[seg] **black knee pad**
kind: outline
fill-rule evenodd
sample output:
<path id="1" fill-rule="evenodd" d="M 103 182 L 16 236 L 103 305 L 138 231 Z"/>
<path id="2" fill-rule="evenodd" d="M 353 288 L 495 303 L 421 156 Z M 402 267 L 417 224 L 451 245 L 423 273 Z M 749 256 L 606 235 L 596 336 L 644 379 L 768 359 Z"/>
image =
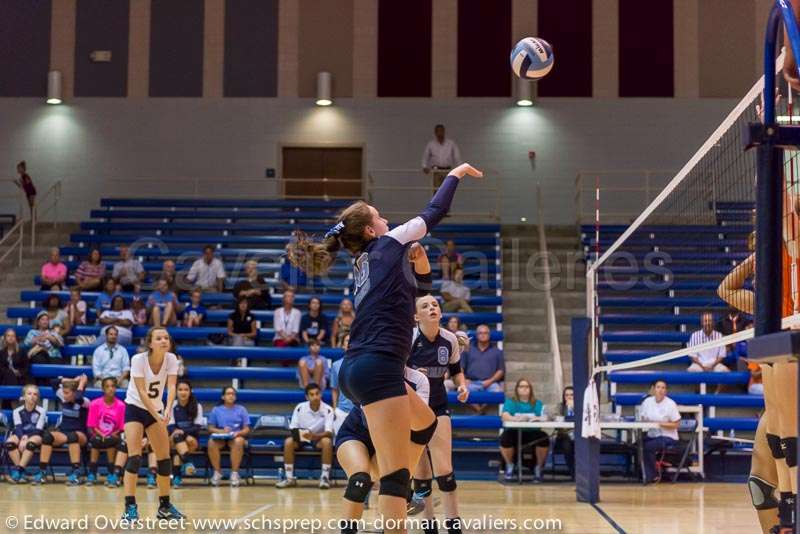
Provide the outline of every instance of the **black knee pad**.
<path id="1" fill-rule="evenodd" d="M 26 442 L 26 450 L 33 452 L 35 452 L 39 449 L 39 445 L 38 444 L 31 441 Z"/>
<path id="2" fill-rule="evenodd" d="M 127 445 L 124 441 L 120 441 L 116 448 L 118 452 L 126 454 L 128 453 Z"/>
<path id="3" fill-rule="evenodd" d="M 414 478 L 414 490 L 416 494 L 422 497 L 428 497 L 432 492 L 432 479 L 418 479 Z"/>
<path id="4" fill-rule="evenodd" d="M 169 458 L 161 460 L 157 460 L 157 474 L 161 476 L 169 476 L 172 471 L 172 463 Z"/>
<path id="5" fill-rule="evenodd" d="M 369 474 L 365 472 L 357 472 L 350 476 L 348 480 L 348 484 L 344 494 L 344 498 L 355 503 L 362 503 L 365 501 L 371 490 L 373 483 Z"/>
<path id="6" fill-rule="evenodd" d="M 748 480 L 748 487 L 753 505 L 756 510 L 761 510 L 774 509 L 778 507 L 778 501 L 774 495 L 775 487 L 758 477 L 751 475 Z"/>
<path id="7" fill-rule="evenodd" d="M 784 458 L 784 455 L 780 445 L 780 437 L 776 435 L 771 434 L 767 434 L 766 436 L 769 447 L 772 454 L 773 458 L 778 459 Z"/>
<path id="8" fill-rule="evenodd" d="M 126 463 L 125 467 L 125 471 L 134 474 L 138 475 L 139 469 L 140 471 L 142 457 L 139 454 L 134 456 L 129 456 Z"/>
<path id="9" fill-rule="evenodd" d="M 782 438 L 780 441 L 780 446 L 786 460 L 787 465 L 790 467 L 795 467 L 797 464 L 797 440 L 796 436 L 791 438 Z"/>
<path id="10" fill-rule="evenodd" d="M 66 439 L 66 443 L 68 444 L 77 443 L 79 442 L 79 438 L 77 432 L 72 431 L 70 432 L 65 433 Z"/>
<path id="11" fill-rule="evenodd" d="M 408 469 L 403 468 L 380 478 L 380 484 L 379 495 L 384 495 L 397 497 L 406 499 L 410 485 L 410 473 Z"/>
<path id="12" fill-rule="evenodd" d="M 434 419 L 433 423 L 428 427 L 422 430 L 417 431 L 413 430 L 411 432 L 411 441 L 416 444 L 421 445 L 427 445 L 430 441 L 434 434 L 438 423 L 438 419 Z"/>
<path id="13" fill-rule="evenodd" d="M 446 475 L 435 477 L 440 491 L 445 492 L 452 492 L 456 490 L 457 484 L 455 478 L 454 471 Z"/>
<path id="14" fill-rule="evenodd" d="M 181 434 L 177 434 L 172 437 L 174 443 L 177 444 L 183 442 L 185 442 L 186 438 L 186 434 L 184 433 L 179 433 Z"/>
<path id="15" fill-rule="evenodd" d="M 4 448 L 9 452 L 16 450 L 17 450 L 18 446 L 18 444 L 14 442 L 6 441 L 4 444 Z"/>
<path id="16" fill-rule="evenodd" d="M 46 430 L 43 434 L 42 439 L 42 444 L 45 445 L 51 446 L 54 442 L 54 438 L 51 432 L 47 431 Z"/>

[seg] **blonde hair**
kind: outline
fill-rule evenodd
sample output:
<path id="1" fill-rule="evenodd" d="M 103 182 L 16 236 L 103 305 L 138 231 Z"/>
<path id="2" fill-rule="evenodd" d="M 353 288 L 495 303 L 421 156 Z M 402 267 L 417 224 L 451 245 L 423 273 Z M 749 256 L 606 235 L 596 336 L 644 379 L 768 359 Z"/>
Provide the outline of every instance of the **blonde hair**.
<path id="1" fill-rule="evenodd" d="M 337 218 L 337 223 L 325 236 L 321 241 L 314 241 L 302 232 L 295 232 L 296 241 L 287 245 L 287 253 L 289 261 L 294 265 L 310 275 L 315 276 L 327 273 L 336 258 L 338 252 L 343 248 L 354 255 L 360 252 L 368 241 L 364 234 L 366 228 L 372 223 L 373 215 L 368 204 L 363 201 L 357 201 L 342 211 Z"/>
<path id="2" fill-rule="evenodd" d="M 27 384 L 23 387 L 22 392 L 22 399 L 24 402 L 24 398 L 29 390 L 31 390 L 35 391 L 38 400 L 41 396 L 40 391 L 37 385 L 33 384 Z"/>

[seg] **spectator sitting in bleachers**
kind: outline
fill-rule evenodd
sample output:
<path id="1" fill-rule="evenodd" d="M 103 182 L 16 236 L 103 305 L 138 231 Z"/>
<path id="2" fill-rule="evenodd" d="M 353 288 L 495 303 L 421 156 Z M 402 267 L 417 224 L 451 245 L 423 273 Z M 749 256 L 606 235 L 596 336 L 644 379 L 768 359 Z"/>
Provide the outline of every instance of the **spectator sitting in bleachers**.
<path id="1" fill-rule="evenodd" d="M 173 292 L 177 295 L 181 294 L 183 289 L 180 284 L 175 262 L 173 260 L 167 259 L 162 263 L 162 270 L 159 277 L 166 280 L 168 284 L 169 290 Z"/>
<path id="2" fill-rule="evenodd" d="M 722 362 L 726 356 L 726 351 L 725 346 L 718 346 L 718 347 L 702 350 L 693 354 L 688 354 L 693 363 L 686 369 L 691 372 L 728 372 L 729 370 Z M 701 316 L 701 321 L 702 329 L 695 332 L 691 335 L 689 342 L 687 346 L 692 347 L 712 341 L 718 340 L 722 338 L 722 334 L 714 329 L 713 313 L 709 312 L 704 312 Z"/>
<path id="3" fill-rule="evenodd" d="M 204 320 L 207 312 L 206 308 L 201 304 L 202 296 L 202 292 L 196 288 L 192 290 L 190 303 L 185 306 L 183 310 L 182 322 L 182 326 L 189 328 L 202 326 Z"/>
<path id="4" fill-rule="evenodd" d="M 750 374 L 747 392 L 752 395 L 764 395 L 764 390 L 762 380 L 762 376 L 761 367 L 758 363 L 749 361 L 743 358 L 747 365 L 747 368 Z"/>
<path id="5" fill-rule="evenodd" d="M 140 286 L 144 279 L 146 274 L 141 262 L 137 259 L 131 257 L 129 248 L 126 244 L 119 247 L 119 253 L 120 259 L 113 265 L 112 277 L 118 285 L 118 290 L 129 292 L 133 291 L 135 287 Z"/>
<path id="6" fill-rule="evenodd" d="M 330 374 L 330 382 L 332 397 L 332 406 L 334 410 L 334 436 L 338 433 L 340 427 L 349 413 L 352 409 L 354 405 L 352 401 L 345 395 L 341 391 L 338 384 L 338 377 L 339 371 L 343 362 L 343 357 L 333 362 Z M 349 335 L 344 337 L 342 349 L 346 351 L 349 344 Z"/>
<path id="7" fill-rule="evenodd" d="M 71 469 L 66 482 L 68 486 L 80 485 L 81 450 L 88 443 L 87 432 L 87 415 L 90 402 L 83 394 L 88 380 L 87 375 L 81 375 L 73 379 L 63 378 L 60 384 L 54 387 L 57 396 L 61 402 L 61 417 L 57 425 L 52 429 L 45 430 L 42 440 L 42 446 L 40 454 L 40 470 L 34 478 L 33 483 L 43 483 L 44 479 L 39 477 L 47 471 L 53 448 L 67 444 Z"/>
<path id="8" fill-rule="evenodd" d="M 462 367 L 466 380 L 466 384 L 470 391 L 479 391 L 502 392 L 504 387 L 503 382 L 505 368 L 503 351 L 499 349 L 490 342 L 490 330 L 487 325 L 483 324 L 477 327 L 477 342 L 471 344 L 469 349 L 462 354 L 461 359 Z M 470 404 L 471 408 L 478 413 L 483 414 L 485 409 L 485 405 Z"/>
<path id="9" fill-rule="evenodd" d="M 191 383 L 185 379 L 181 379 L 177 382 L 176 391 L 176 398 L 170 413 L 170 419 L 168 425 L 168 431 L 173 449 L 176 453 L 173 457 L 173 487 L 181 487 L 183 476 L 191 476 L 195 471 L 194 465 L 187 461 L 187 455 L 199 449 L 199 433 L 204 424 L 202 405 L 197 401 L 193 394 Z"/>
<path id="10" fill-rule="evenodd" d="M 142 326 L 147 325 L 147 308 L 144 299 L 140 298 L 133 298 L 131 304 L 131 311 L 133 316 L 133 320 L 134 326 Z"/>
<path id="11" fill-rule="evenodd" d="M 118 343 L 125 345 L 131 344 L 133 337 L 132 332 L 132 328 L 134 324 L 134 319 L 132 311 L 126 307 L 124 298 L 120 295 L 115 295 L 111 302 L 111 309 L 104 310 L 99 318 L 98 322 L 102 327 L 100 334 L 99 342 L 104 343 L 107 329 L 111 326 L 116 326 L 118 333 Z"/>
<path id="12" fill-rule="evenodd" d="M 308 287 L 308 281 L 306 273 L 300 268 L 294 266 L 287 258 L 282 261 L 280 272 L 281 290 L 285 292 L 288 289 Z"/>
<path id="13" fill-rule="evenodd" d="M 443 281 L 441 288 L 441 292 L 444 302 L 442 309 L 446 312 L 453 312 L 474 313 L 469 303 L 471 296 L 470 289 L 463 284 L 463 279 L 464 273 L 462 267 L 456 266 L 452 271 L 452 279 Z"/>
<path id="14" fill-rule="evenodd" d="M 657 472 L 656 460 L 658 455 L 668 448 L 676 445 L 679 439 L 678 430 L 681 417 L 675 402 L 667 396 L 667 383 L 663 380 L 657 380 L 652 386 L 653 394 L 645 399 L 640 406 L 639 413 L 640 420 L 660 423 L 660 428 L 648 430 L 643 442 L 644 455 L 643 462 L 645 473 L 645 483 L 658 482 L 660 476 Z"/>
<path id="15" fill-rule="evenodd" d="M 243 297 L 248 299 L 251 310 L 265 310 L 270 308 L 271 301 L 271 297 L 268 286 L 264 278 L 258 272 L 258 261 L 250 259 L 244 264 L 245 273 L 245 277 L 234 285 L 232 292 L 236 302 Z"/>
<path id="16" fill-rule="evenodd" d="M 116 284 L 113 278 L 109 278 L 104 281 L 102 290 L 95 299 L 95 311 L 98 318 L 102 315 L 103 311 L 110 309 L 113 297 L 117 295 Z"/>
<path id="17" fill-rule="evenodd" d="M 23 404 L 14 409 L 12 414 L 11 433 L 7 436 L 4 445 L 14 468 L 10 470 L 10 482 L 15 483 L 24 483 L 28 481 L 25 471 L 28 464 L 33 457 L 35 451 L 28 448 L 28 444 L 32 443 L 37 446 L 41 446 L 44 429 L 47 422 L 47 415 L 45 409 L 39 405 L 40 393 L 37 385 L 29 384 L 23 387 L 22 396 Z M 12 449 L 13 444 L 17 446 Z"/>
<path id="18" fill-rule="evenodd" d="M 560 452 L 564 455 L 571 478 L 575 477 L 574 452 L 574 430 L 559 430 L 556 434 L 556 438 L 554 444 L 554 450 Z M 558 407 L 558 411 L 556 416 L 557 420 L 574 422 L 575 415 L 574 408 L 574 388 L 571 386 L 566 386 L 562 392 L 562 400 Z"/>
<path id="19" fill-rule="evenodd" d="M 125 346 L 118 344 L 119 330 L 117 326 L 111 325 L 105 329 L 105 342 L 95 348 L 92 358 L 92 367 L 94 379 L 94 386 L 98 388 L 102 387 L 103 381 L 108 378 L 114 378 L 115 384 L 126 389 L 130 374 L 130 356 Z"/>
<path id="20" fill-rule="evenodd" d="M 221 402 L 213 408 L 208 418 L 208 429 L 212 436 L 208 442 L 208 456 L 214 470 L 211 480 L 212 486 L 218 486 L 222 478 L 221 467 L 221 450 L 226 446 L 230 449 L 231 462 L 230 487 L 238 487 L 240 483 L 239 469 L 250 430 L 248 412 L 244 406 L 236 403 L 236 389 L 231 386 L 223 387 Z"/>
<path id="21" fill-rule="evenodd" d="M 8 386 L 17 385 L 23 385 L 28 383 L 28 378 L 30 363 L 27 355 L 21 348 L 14 328 L 9 328 L 4 332 L 2 347 L 0 350 L 0 385 Z"/>
<path id="22" fill-rule="evenodd" d="M 297 346 L 300 341 L 300 332 L 301 312 L 293 306 L 295 297 L 294 290 L 288 289 L 283 292 L 282 307 L 275 309 L 273 318 L 274 320 L 274 332 L 273 345 L 278 347 Z"/>
<path id="23" fill-rule="evenodd" d="M 334 320 L 331 335 L 331 343 L 333 348 L 340 348 L 345 337 L 349 335 L 351 326 L 355 318 L 355 312 L 351 299 L 345 298 L 340 301 L 338 313 Z"/>
<path id="24" fill-rule="evenodd" d="M 116 455 L 122 441 L 122 434 L 124 427 L 125 403 L 116 397 L 117 383 L 114 377 L 109 376 L 100 381 L 104 395 L 91 401 L 88 408 L 87 427 L 91 446 L 86 484 L 91 485 L 97 482 L 98 461 L 102 450 L 106 452 L 108 473 L 106 483 L 107 487 L 116 487 L 123 474 L 123 467 L 115 465 Z"/>
<path id="25" fill-rule="evenodd" d="M 56 247 L 51 248 L 48 261 L 42 265 L 41 272 L 41 291 L 48 291 L 52 290 L 56 291 L 61 291 L 65 286 L 68 273 L 66 265 L 61 261 L 59 249 Z"/>
<path id="26" fill-rule="evenodd" d="M 156 284 L 156 288 L 149 296 L 147 302 L 147 306 L 150 316 L 150 325 L 156 327 L 163 327 L 174 326 L 177 322 L 177 314 L 179 310 L 179 306 L 176 294 L 168 290 L 168 281 L 164 279 L 159 279 Z"/>
<path id="27" fill-rule="evenodd" d="M 328 321 L 323 312 L 321 300 L 319 297 L 313 296 L 309 300 L 307 313 L 302 316 L 300 327 L 302 339 L 305 344 L 309 344 L 312 340 L 316 340 L 320 345 L 324 345 L 329 331 Z"/>
<path id="28" fill-rule="evenodd" d="M 81 262 L 75 274 L 76 281 L 81 290 L 88 291 L 98 291 L 102 289 L 104 280 L 106 273 L 106 267 L 99 249 L 92 249 L 89 254 L 87 260 Z"/>
<path id="29" fill-rule="evenodd" d="M 310 383 L 315 383 L 319 385 L 321 390 L 325 391 L 329 378 L 328 359 L 320 355 L 320 343 L 313 338 L 308 345 L 309 354 L 299 359 L 298 366 L 298 379 L 301 387 L 304 388 Z"/>
<path id="30" fill-rule="evenodd" d="M 74 326 L 87 324 L 87 304 L 81 297 L 81 291 L 79 287 L 75 286 L 70 289 L 70 299 L 64 309 L 70 324 Z"/>
<path id="31" fill-rule="evenodd" d="M 62 307 L 61 301 L 58 295 L 50 294 L 45 299 L 43 303 L 43 310 L 46 311 L 50 319 L 50 324 L 51 328 L 56 328 L 63 337 L 70 331 L 71 327 L 67 313 Z"/>
<path id="32" fill-rule="evenodd" d="M 224 280 L 226 275 L 222 261 L 214 256 L 214 247 L 210 245 L 206 245 L 203 249 L 203 256 L 193 263 L 186 277 L 187 281 L 204 291 L 209 292 L 222 292 L 224 288 Z"/>
<path id="33" fill-rule="evenodd" d="M 285 478 L 276 484 L 276 488 L 281 489 L 297 485 L 294 473 L 294 465 L 295 451 L 301 448 L 313 448 L 322 451 L 322 470 L 319 482 L 319 489 L 330 489 L 330 471 L 333 458 L 333 409 L 322 401 L 322 394 L 319 386 L 313 382 L 306 386 L 305 391 L 307 401 L 298 404 L 293 412 L 289 427 L 293 434 L 286 438 L 284 444 L 284 462 Z"/>
<path id="34" fill-rule="evenodd" d="M 64 344 L 63 338 L 60 334 L 57 328 L 51 328 L 49 316 L 46 311 L 42 311 L 37 314 L 34 322 L 34 326 L 27 334 L 22 344 L 22 349 L 26 351 L 30 362 L 36 364 L 63 364 L 64 362 L 61 352 L 61 348 Z"/>
<path id="35" fill-rule="evenodd" d="M 536 460 L 533 478 L 533 482 L 541 482 L 543 469 L 547 458 L 549 447 L 549 439 L 547 434 L 540 429 L 523 430 L 512 428 L 505 428 L 502 433 L 500 439 L 500 451 L 505 463 L 505 480 L 513 479 L 514 463 L 519 432 L 522 432 L 522 444 L 534 444 Z M 510 398 L 506 398 L 502 408 L 501 419 L 505 421 L 531 421 L 531 416 L 543 417 L 544 409 L 542 402 L 536 398 L 530 381 L 523 378 L 518 380 L 515 386 L 514 392 Z M 521 470 L 521 465 L 516 467 Z"/>
<path id="36" fill-rule="evenodd" d="M 448 320 L 446 324 L 446 329 L 455 334 L 459 332 L 466 334 L 466 329 L 460 320 L 459 316 L 452 315 Z"/>
<path id="37" fill-rule="evenodd" d="M 442 270 L 442 276 L 445 280 L 451 278 L 456 268 L 463 268 L 463 256 L 457 252 L 454 241 L 449 239 L 446 243 L 446 251 L 439 256 L 438 261 Z"/>
<path id="38" fill-rule="evenodd" d="M 250 311 L 248 298 L 244 297 L 239 300 L 236 304 L 236 309 L 229 314 L 227 322 L 227 331 L 229 338 L 228 342 L 232 346 L 254 346 L 256 338 L 258 334 L 257 327 L 257 321 Z"/>
<path id="39" fill-rule="evenodd" d="M 750 327 L 752 323 L 747 317 L 736 308 L 730 307 L 724 317 L 718 321 L 716 328 L 724 337 L 744 330 Z M 737 358 L 746 356 L 746 342 L 740 342 L 726 345 L 727 358 L 734 362 Z"/>

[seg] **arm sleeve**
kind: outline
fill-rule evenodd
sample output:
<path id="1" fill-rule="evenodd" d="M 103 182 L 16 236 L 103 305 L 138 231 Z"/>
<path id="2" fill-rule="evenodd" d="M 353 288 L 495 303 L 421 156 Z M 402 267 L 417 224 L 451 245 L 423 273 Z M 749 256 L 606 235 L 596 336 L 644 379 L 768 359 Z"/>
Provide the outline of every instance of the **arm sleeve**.
<path id="1" fill-rule="evenodd" d="M 134 357 L 131 366 L 131 379 L 136 378 L 145 378 L 145 370 L 143 364 L 147 363 L 145 358 L 138 358 Z"/>
<path id="2" fill-rule="evenodd" d="M 293 429 L 298 428 L 299 423 L 299 419 L 300 405 L 298 405 L 293 412 L 292 415 L 289 425 L 289 429 Z"/>
<path id="3" fill-rule="evenodd" d="M 202 405 L 198 403 L 197 408 L 197 415 L 193 421 L 194 425 L 198 428 L 202 427 L 203 423 L 203 410 Z"/>
<path id="4" fill-rule="evenodd" d="M 417 296 L 419 297 L 427 295 L 431 293 L 433 288 L 432 272 L 421 274 L 415 272 L 415 276 L 417 284 Z"/>
<path id="5" fill-rule="evenodd" d="M 430 397 L 430 385 L 426 376 L 422 373 L 416 370 L 406 367 L 404 371 L 405 377 L 406 380 L 412 383 L 417 394 L 427 405 Z"/>
<path id="6" fill-rule="evenodd" d="M 40 416 L 36 424 L 36 430 L 40 431 L 44 430 L 47 420 L 47 413 L 42 407 L 38 407 L 35 409 L 39 412 Z"/>

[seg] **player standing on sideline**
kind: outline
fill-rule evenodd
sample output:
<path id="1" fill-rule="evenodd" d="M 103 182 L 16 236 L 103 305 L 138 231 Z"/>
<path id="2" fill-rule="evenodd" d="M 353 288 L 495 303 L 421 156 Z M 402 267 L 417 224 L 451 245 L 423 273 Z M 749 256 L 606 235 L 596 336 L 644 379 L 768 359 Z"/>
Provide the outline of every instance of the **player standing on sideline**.
<path id="1" fill-rule="evenodd" d="M 457 486 L 452 466 L 452 429 L 444 379 L 447 372 L 458 386 L 458 397 L 460 402 L 465 403 L 469 396 L 460 364 L 461 346 L 469 342 L 446 329 L 440 328 L 442 313 L 436 297 L 429 295 L 417 298 L 415 319 L 419 325 L 414 337 L 408 365 L 428 377 L 431 391 L 429 404 L 437 418 L 438 423 L 434 434 L 428 445 L 429 456 L 423 455 L 416 469 L 414 479 L 415 492 L 426 499 L 425 516 L 428 521 L 424 530 L 426 534 L 438 533 L 438 526 L 435 519 L 431 494 L 433 477 L 437 481 L 445 510 L 445 527 L 449 534 L 461 534 L 456 491 Z"/>
<path id="2" fill-rule="evenodd" d="M 195 467 L 193 463 L 187 461 L 187 455 L 199 449 L 199 432 L 202 428 L 204 419 L 202 406 L 194 397 L 191 383 L 186 379 L 182 379 L 177 382 L 176 401 L 172 407 L 168 429 L 171 442 L 175 451 L 173 459 L 173 476 L 172 483 L 175 488 L 181 487 L 184 476 L 192 476 L 195 472 Z"/>
<path id="3" fill-rule="evenodd" d="M 360 200 L 342 211 L 336 225 L 329 230 L 321 243 L 312 242 L 301 234 L 288 248 L 291 262 L 313 276 L 326 273 L 342 247 L 356 257 L 354 264 L 356 318 L 351 329 L 350 345 L 339 374 L 341 390 L 355 402 L 362 405 L 375 447 L 380 476 L 379 509 L 386 520 L 392 522 L 405 520 L 407 513 L 406 497 L 410 487 L 409 461 L 412 451 L 407 438 L 413 428 L 412 443 L 425 446 L 435 430 L 436 420 L 431 410 L 415 395 L 409 396 L 403 379 L 405 364 L 410 351 L 416 290 L 416 281 L 407 255 L 409 245 L 425 236 L 447 214 L 459 181 L 465 175 L 479 177 L 483 174 L 468 164 L 463 164 L 452 170 L 421 215 L 390 231 L 386 220 L 381 217 L 377 209 Z M 385 532 L 401 532 L 405 529 L 399 523 Z"/>
<path id="4" fill-rule="evenodd" d="M 122 518 L 129 521 L 137 521 L 139 517 L 135 494 L 141 460 L 143 434 L 146 434 L 157 460 L 157 481 L 159 492 L 159 505 L 157 515 L 158 519 L 180 519 L 185 517 L 170 501 L 170 476 L 171 470 L 169 438 L 167 431 L 167 422 L 170 417 L 170 410 L 165 409 L 162 399 L 165 385 L 167 389 L 167 406 L 172 406 L 175 399 L 178 370 L 177 356 L 170 351 L 171 337 L 164 327 L 153 327 L 147 333 L 144 343 L 147 351 L 134 355 L 131 361 L 131 377 L 126 394 L 125 431 L 128 453 L 124 476 L 125 508 Z"/>

